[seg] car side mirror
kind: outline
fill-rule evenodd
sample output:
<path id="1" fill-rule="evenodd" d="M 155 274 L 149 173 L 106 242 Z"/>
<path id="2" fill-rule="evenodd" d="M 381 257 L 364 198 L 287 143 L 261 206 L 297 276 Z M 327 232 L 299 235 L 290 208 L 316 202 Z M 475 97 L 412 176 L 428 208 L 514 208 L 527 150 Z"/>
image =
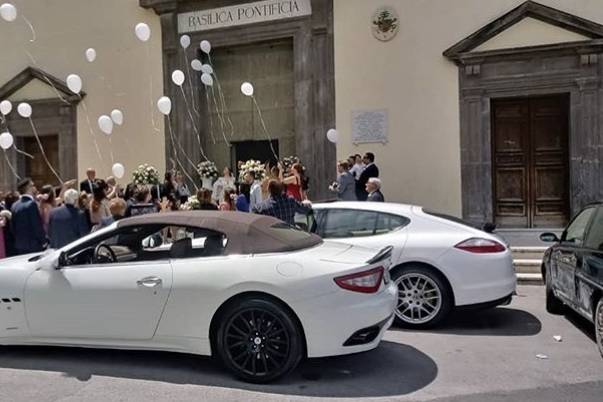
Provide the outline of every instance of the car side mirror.
<path id="1" fill-rule="evenodd" d="M 540 240 L 544 242 L 550 243 L 554 243 L 559 242 L 559 238 L 558 237 L 555 233 L 547 232 L 546 233 L 542 233 L 540 236 Z"/>

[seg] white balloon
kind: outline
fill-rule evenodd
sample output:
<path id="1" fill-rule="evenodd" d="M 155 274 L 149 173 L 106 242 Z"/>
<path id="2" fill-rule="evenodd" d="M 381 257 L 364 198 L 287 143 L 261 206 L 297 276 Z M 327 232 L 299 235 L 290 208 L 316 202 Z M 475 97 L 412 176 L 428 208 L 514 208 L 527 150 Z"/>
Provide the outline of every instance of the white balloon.
<path id="1" fill-rule="evenodd" d="M 197 59 L 193 59 L 191 62 L 191 66 L 193 70 L 198 71 L 202 71 L 202 66 L 203 66 L 201 61 Z"/>
<path id="2" fill-rule="evenodd" d="M 172 74 L 172 80 L 176 85 L 180 86 L 184 83 L 185 79 L 185 75 L 184 74 L 181 70 L 174 70 Z"/>
<path id="3" fill-rule="evenodd" d="M 335 129 L 329 129 L 327 133 L 327 138 L 330 142 L 335 144 L 338 143 L 339 138 L 339 134 L 337 130 Z"/>
<path id="4" fill-rule="evenodd" d="M 140 41 L 145 42 L 149 40 L 151 35 L 151 31 L 149 26 L 145 23 L 138 23 L 135 28 L 135 33 L 137 37 Z"/>
<path id="5" fill-rule="evenodd" d="M 91 63 L 95 61 L 97 54 L 95 49 L 93 48 L 88 48 L 85 53 L 87 61 Z"/>
<path id="6" fill-rule="evenodd" d="M 114 123 L 120 126 L 123 124 L 124 116 L 122 112 L 118 109 L 114 109 L 111 113 L 111 118 Z"/>
<path id="7" fill-rule="evenodd" d="M 98 122 L 99 127 L 103 133 L 109 135 L 112 133 L 113 129 L 113 123 L 112 118 L 106 115 L 103 115 L 99 117 Z"/>
<path id="8" fill-rule="evenodd" d="M 14 143 L 14 139 L 12 135 L 8 132 L 3 132 L 5 133 L 0 134 L 0 147 L 5 150 L 9 149 L 13 144 Z"/>
<path id="9" fill-rule="evenodd" d="M 190 36 L 186 35 L 182 35 L 180 38 L 180 43 L 182 48 L 185 49 L 189 47 L 191 43 L 191 39 Z"/>
<path id="10" fill-rule="evenodd" d="M 0 113 L 4 115 L 8 115 L 12 110 L 12 103 L 8 100 L 2 100 L 4 101 L 0 102 Z"/>
<path id="11" fill-rule="evenodd" d="M 15 6 L 9 3 L 5 3 L 0 6 L 0 15 L 4 20 L 8 22 L 12 22 L 16 20 L 17 16 L 17 10 Z"/>
<path id="12" fill-rule="evenodd" d="M 75 74 L 71 74 L 67 77 L 66 82 L 68 87 L 73 93 L 78 94 L 79 94 L 82 88 L 82 81 L 80 77 Z"/>
<path id="13" fill-rule="evenodd" d="M 204 73 L 209 74 L 213 74 L 214 71 L 213 70 L 212 66 L 208 64 L 203 64 L 201 67 L 201 71 Z"/>
<path id="14" fill-rule="evenodd" d="M 162 96 L 157 102 L 157 106 L 160 112 L 165 115 L 169 115 L 171 111 L 172 105 L 170 98 L 166 96 Z"/>
<path id="15" fill-rule="evenodd" d="M 201 77 L 201 80 L 204 85 L 209 86 L 213 86 L 213 79 L 211 75 L 206 73 L 203 73 Z"/>
<path id="16" fill-rule="evenodd" d="M 209 54 L 211 51 L 211 44 L 209 41 L 205 40 L 203 40 L 200 44 L 200 48 L 204 53 Z"/>
<path id="17" fill-rule="evenodd" d="M 32 114 L 32 110 L 31 106 L 27 103 L 23 102 L 18 105 L 17 110 L 19 115 L 24 118 L 30 118 Z"/>
<path id="18" fill-rule="evenodd" d="M 248 82 L 244 82 L 241 86 L 241 92 L 246 96 L 253 96 L 254 92 L 254 88 L 252 84 Z"/>
<path id="19" fill-rule="evenodd" d="M 112 172 L 114 176 L 118 179 L 119 179 L 123 178 L 125 174 L 125 170 L 124 166 L 120 163 L 115 163 L 112 167 Z"/>

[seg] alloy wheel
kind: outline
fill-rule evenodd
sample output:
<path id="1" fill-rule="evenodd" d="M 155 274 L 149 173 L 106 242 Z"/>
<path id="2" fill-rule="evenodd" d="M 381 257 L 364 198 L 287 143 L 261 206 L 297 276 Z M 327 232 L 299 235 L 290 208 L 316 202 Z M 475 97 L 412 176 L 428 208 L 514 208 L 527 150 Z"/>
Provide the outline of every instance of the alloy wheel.
<path id="1" fill-rule="evenodd" d="M 231 317 L 225 328 L 224 342 L 227 355 L 233 365 L 239 370 L 253 377 L 265 377 L 281 370 L 287 363 L 291 348 L 291 340 L 284 324 L 277 316 L 268 311 L 260 309 L 246 309 Z"/>
<path id="2" fill-rule="evenodd" d="M 603 357 L 603 299 L 598 302 L 596 307 L 595 316 L 595 324 L 596 338 L 601 356 Z"/>
<path id="3" fill-rule="evenodd" d="M 396 283 L 398 287 L 398 304 L 395 312 L 398 318 L 403 321 L 412 324 L 423 324 L 432 320 L 439 312 L 442 306 L 442 293 L 436 282 L 431 278 L 423 274 L 412 272 L 413 273 L 404 274 L 397 278 Z"/>

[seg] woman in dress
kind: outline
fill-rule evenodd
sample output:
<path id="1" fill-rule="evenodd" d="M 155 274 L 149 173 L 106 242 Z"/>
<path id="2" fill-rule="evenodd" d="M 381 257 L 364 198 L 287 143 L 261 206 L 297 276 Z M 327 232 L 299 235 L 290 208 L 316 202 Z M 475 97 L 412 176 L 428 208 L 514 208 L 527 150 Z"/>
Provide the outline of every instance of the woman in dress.
<path id="1" fill-rule="evenodd" d="M 231 189 L 236 191 L 235 179 L 232 175 L 232 173 L 229 167 L 225 167 L 223 171 L 223 176 L 217 179 L 213 186 L 213 198 L 215 203 L 220 202 L 221 195 L 223 195 L 225 191 Z"/>
<path id="2" fill-rule="evenodd" d="M 250 212 L 251 186 L 247 183 L 241 183 L 239 186 L 239 193 L 236 199 L 236 210 L 242 212 Z"/>
<path id="3" fill-rule="evenodd" d="M 104 180 L 98 180 L 93 190 L 92 198 L 90 204 L 90 218 L 92 226 L 100 225 L 103 219 L 111 216 L 109 205 L 109 199 L 107 198 L 108 186 Z"/>
<path id="4" fill-rule="evenodd" d="M 224 211 L 236 211 L 236 191 L 233 189 L 226 189 L 223 194 L 223 199 L 219 206 L 219 210 Z"/>
<path id="5" fill-rule="evenodd" d="M 338 163 L 338 174 L 337 181 L 330 186 L 329 189 L 337 194 L 337 199 L 340 201 L 357 201 L 356 190 L 356 183 L 354 177 L 349 170 L 349 161 L 343 160 Z"/>
<path id="6" fill-rule="evenodd" d="M 292 197 L 296 200 L 300 202 L 306 199 L 305 192 L 302 186 L 305 180 L 302 165 L 299 163 L 294 163 L 291 168 L 289 177 L 283 177 L 282 173 L 283 169 L 281 167 L 281 181 L 286 187 L 286 192 L 287 196 Z"/>
<path id="7" fill-rule="evenodd" d="M 39 198 L 39 207 L 40 213 L 42 220 L 43 226 L 46 233 L 48 236 L 48 229 L 50 217 L 50 211 L 56 207 L 56 203 L 55 192 L 54 187 L 50 185 L 46 185 L 42 187 Z"/>

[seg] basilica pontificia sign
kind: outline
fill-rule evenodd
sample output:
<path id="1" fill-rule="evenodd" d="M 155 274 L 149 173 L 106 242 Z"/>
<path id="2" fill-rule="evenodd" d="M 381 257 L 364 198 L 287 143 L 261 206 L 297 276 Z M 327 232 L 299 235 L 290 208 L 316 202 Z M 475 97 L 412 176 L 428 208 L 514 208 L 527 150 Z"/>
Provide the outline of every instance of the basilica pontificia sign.
<path id="1" fill-rule="evenodd" d="M 203 31 L 240 25 L 242 25 L 310 15 L 312 13 L 311 4 L 311 0 L 268 0 L 249 3 L 226 7 L 183 13 L 178 15 L 178 29 L 179 33 L 183 33 L 199 31 Z"/>

